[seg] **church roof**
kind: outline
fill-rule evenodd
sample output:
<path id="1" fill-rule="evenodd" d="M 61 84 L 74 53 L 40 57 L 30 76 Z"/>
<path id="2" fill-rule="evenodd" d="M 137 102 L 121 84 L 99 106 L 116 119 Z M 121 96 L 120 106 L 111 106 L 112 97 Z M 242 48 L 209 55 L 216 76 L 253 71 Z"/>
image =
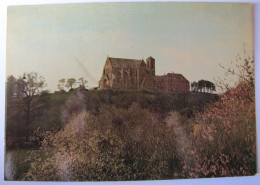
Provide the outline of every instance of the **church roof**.
<path id="1" fill-rule="evenodd" d="M 108 57 L 108 59 L 110 62 L 112 66 L 112 67 L 121 68 L 137 68 L 142 64 L 140 63 L 144 62 L 143 60 L 133 59 L 116 58 Z"/>
<path id="2" fill-rule="evenodd" d="M 170 73 L 166 74 L 168 75 L 156 76 L 158 80 L 159 79 L 163 79 L 167 78 L 173 80 L 179 80 L 188 81 L 182 74 Z"/>

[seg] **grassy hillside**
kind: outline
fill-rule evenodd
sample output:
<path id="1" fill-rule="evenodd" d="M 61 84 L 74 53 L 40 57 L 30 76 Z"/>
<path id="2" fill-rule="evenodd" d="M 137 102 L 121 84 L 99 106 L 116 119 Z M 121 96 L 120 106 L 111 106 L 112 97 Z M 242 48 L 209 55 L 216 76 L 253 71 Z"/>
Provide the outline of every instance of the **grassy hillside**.
<path id="1" fill-rule="evenodd" d="M 109 90 L 100 90 L 96 91 L 89 91 L 85 92 L 86 103 L 88 111 L 98 111 L 99 107 L 105 104 L 109 104 L 114 105 L 118 107 L 124 108 L 128 108 L 131 104 L 135 103 L 139 104 L 143 108 L 151 110 L 149 111 L 154 111 L 158 113 L 166 113 L 170 111 L 176 111 L 183 112 L 187 111 L 201 110 L 207 104 L 215 101 L 218 99 L 218 95 L 214 94 L 204 93 L 195 93 L 191 92 L 185 93 L 169 93 L 149 91 L 131 91 Z"/>

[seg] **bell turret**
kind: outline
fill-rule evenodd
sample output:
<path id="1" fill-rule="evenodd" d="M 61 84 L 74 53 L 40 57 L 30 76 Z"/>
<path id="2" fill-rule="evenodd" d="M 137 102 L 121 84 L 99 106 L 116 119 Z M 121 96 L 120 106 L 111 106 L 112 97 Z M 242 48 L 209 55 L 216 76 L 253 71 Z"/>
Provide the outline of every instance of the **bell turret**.
<path id="1" fill-rule="evenodd" d="M 155 75 L 155 59 L 154 58 L 150 56 L 150 58 L 149 56 L 146 60 L 146 64 L 147 68 L 149 71 L 151 75 Z"/>

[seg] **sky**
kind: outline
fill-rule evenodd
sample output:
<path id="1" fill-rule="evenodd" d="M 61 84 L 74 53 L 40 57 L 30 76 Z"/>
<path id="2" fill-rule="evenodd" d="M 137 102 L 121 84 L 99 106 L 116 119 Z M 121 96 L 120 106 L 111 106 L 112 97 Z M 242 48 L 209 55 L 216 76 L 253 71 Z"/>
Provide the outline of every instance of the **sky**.
<path id="1" fill-rule="evenodd" d="M 248 3 L 185 3 L 161 2 L 125 3 L 95 3 L 23 6 L 10 6 L 7 10 L 6 76 L 11 75 L 20 76 L 25 72 L 37 72 L 46 79 L 47 85 L 46 89 L 53 91 L 57 90 L 58 79 L 77 78 L 84 77 L 88 82 L 89 87 L 97 86 L 100 79 L 107 56 L 119 58 L 145 59 L 151 56 L 155 58 L 156 74 L 161 75 L 171 72 L 182 74 L 191 82 L 203 79 L 214 82 L 219 77 L 223 78 L 225 72 L 218 64 L 229 67 L 231 61 L 235 61 L 236 54 L 242 54 L 244 47 L 250 55 L 253 51 L 253 18 L 252 5 Z"/>

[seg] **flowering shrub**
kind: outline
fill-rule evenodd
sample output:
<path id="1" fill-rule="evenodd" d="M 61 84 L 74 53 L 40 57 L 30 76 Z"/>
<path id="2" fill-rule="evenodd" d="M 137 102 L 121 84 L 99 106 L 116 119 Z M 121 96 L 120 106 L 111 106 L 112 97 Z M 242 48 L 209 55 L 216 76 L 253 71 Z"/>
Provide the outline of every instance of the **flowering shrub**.
<path id="1" fill-rule="evenodd" d="M 191 178 L 206 177 L 253 175 L 256 173 L 256 128 L 255 111 L 254 76 L 254 59 L 247 58 L 238 65 L 238 71 L 239 81 L 235 88 L 228 88 L 228 91 L 221 95 L 221 99 L 207 108 L 203 113 L 198 113 L 196 117 L 197 121 L 201 126 L 201 131 L 199 136 L 197 134 L 191 138 L 194 142 L 194 144 L 186 154 L 183 170 L 180 175 L 184 177 L 193 177 Z M 232 70 L 228 69 L 231 75 L 237 74 Z"/>
<path id="2" fill-rule="evenodd" d="M 172 132 L 168 131 L 166 125 L 158 123 L 156 117 L 149 112 L 140 108 L 138 105 L 134 104 L 128 109 L 123 109 L 112 106 L 102 107 L 98 116 L 85 112 L 80 113 L 69 122 L 64 129 L 56 133 L 46 135 L 42 143 L 41 150 L 33 151 L 28 158 L 32 161 L 30 170 L 23 176 L 22 180 L 42 180 L 81 181 L 86 180 L 90 181 L 111 180 L 133 180 L 160 179 L 171 178 L 173 165 L 170 161 L 178 161 L 173 140 Z M 175 163 L 177 168 L 178 162 Z"/>

